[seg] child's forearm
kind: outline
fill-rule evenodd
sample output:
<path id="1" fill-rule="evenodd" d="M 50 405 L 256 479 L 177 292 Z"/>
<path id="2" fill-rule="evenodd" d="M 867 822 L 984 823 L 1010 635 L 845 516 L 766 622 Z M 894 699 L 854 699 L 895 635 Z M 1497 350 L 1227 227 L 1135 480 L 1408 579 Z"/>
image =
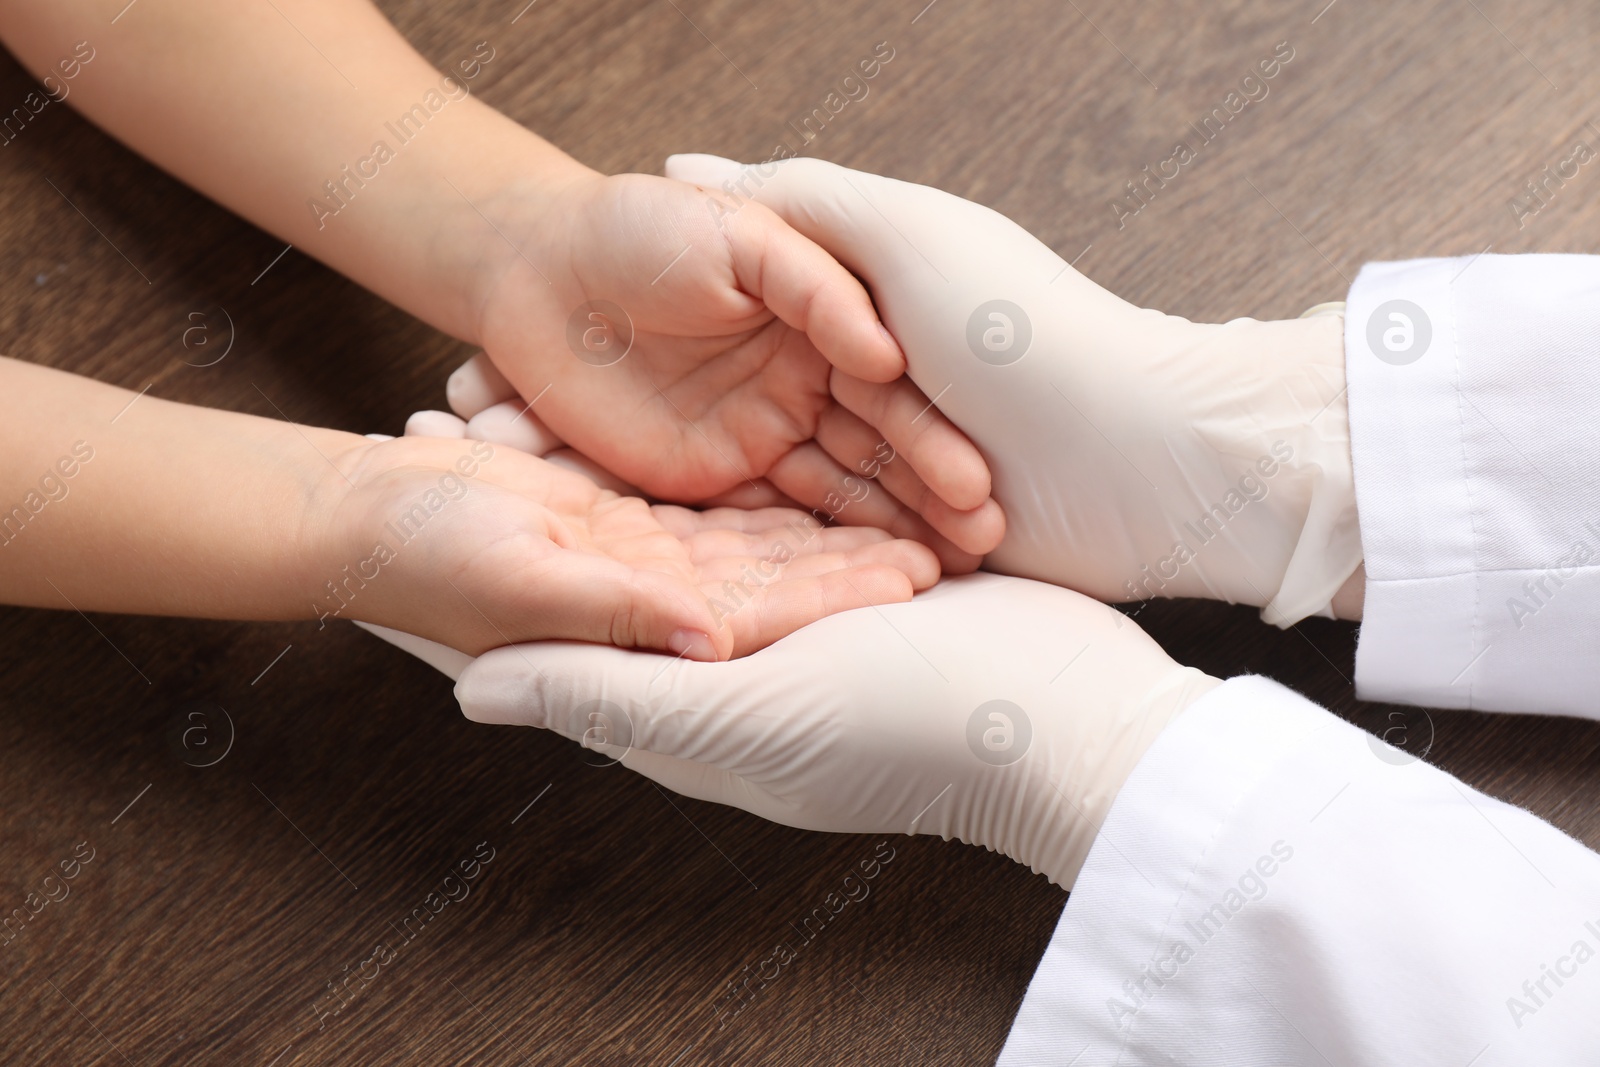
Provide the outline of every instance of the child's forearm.
<path id="1" fill-rule="evenodd" d="M 490 192 L 516 187 L 521 205 L 536 205 L 542 192 L 593 172 L 471 95 L 480 74 L 497 56 L 492 42 L 465 41 L 442 73 L 429 66 L 367 0 L 278 0 L 265 4 L 219 4 L 205 0 L 144 0 L 122 11 L 125 0 L 57 0 L 51 4 L 14 2 L 0 5 L 0 38 L 53 92 L 145 157 L 233 210 L 443 330 L 471 340 L 477 271 L 485 267 L 477 238 L 498 239 L 479 210 L 493 218 Z M 57 67 L 83 41 L 92 59 L 71 62 L 71 80 Z"/>
<path id="2" fill-rule="evenodd" d="M 355 435 L 164 401 L 32 364 L 0 358 L 0 595 L 6 603 L 66 609 L 252 619 L 308 618 L 320 560 L 326 555 L 318 489 L 335 476 L 329 462 L 364 440 Z"/>

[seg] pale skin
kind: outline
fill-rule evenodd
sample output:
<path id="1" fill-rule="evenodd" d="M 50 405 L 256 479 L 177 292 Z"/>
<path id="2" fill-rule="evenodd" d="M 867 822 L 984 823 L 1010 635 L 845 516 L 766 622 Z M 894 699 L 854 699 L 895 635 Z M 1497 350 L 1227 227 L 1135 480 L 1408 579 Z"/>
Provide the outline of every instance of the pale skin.
<path id="1" fill-rule="evenodd" d="M 899 372 L 904 362 L 854 277 L 759 204 L 726 202 L 719 228 L 705 200 L 722 194 L 643 175 L 604 178 L 471 96 L 457 95 L 332 217 L 306 207 L 339 177 L 442 79 L 365 0 L 223 6 L 184 0 L 24 3 L 0 3 L 0 39 L 49 86 L 63 84 L 57 65 L 87 40 L 96 58 L 69 79 L 70 103 L 152 161 L 438 327 L 482 346 L 525 396 L 543 395 L 536 414 L 565 440 L 660 498 L 755 507 L 793 502 L 819 508 L 888 441 L 901 460 L 870 496 L 839 515 L 839 521 L 875 525 L 931 545 L 947 571 L 969 570 L 1004 534 L 981 456 Z M 82 543 L 69 563 L 101 593 L 83 595 L 80 607 L 271 618 L 311 616 L 317 607 L 257 609 L 251 599 L 207 597 L 187 573 L 188 592 L 122 588 L 128 525 L 109 515 L 114 544 Z M 602 602 L 589 611 L 485 627 L 481 618 L 418 631 L 468 649 L 533 635 L 574 636 L 673 649 L 670 635 L 613 621 L 626 613 Z M 569 356 L 564 335 L 568 310 L 588 299 L 610 299 L 627 307 L 639 334 L 626 361 L 597 369 Z M 920 589 L 927 557 L 895 548 L 904 580 L 852 591 L 853 603 L 810 599 L 812 613 Z M 727 632 L 690 639 L 697 656 L 757 647 L 783 626 L 739 636 L 753 612 L 743 611 Z M 260 537 L 259 524 L 211 528 L 189 515 L 185 538 L 216 537 L 207 558 Z M 20 501 L 38 464 L 7 441 L 3 500 Z M 23 602 L 62 606 L 39 593 L 36 573 L 6 581 Z M 1334 602 L 1341 616 L 1359 615 L 1361 572 Z M 366 545 L 319 578 L 323 583 L 371 553 Z M 459 62 L 493 62 L 488 53 L 464 41 Z M 344 618 L 379 609 L 384 597 L 363 591 L 365 605 Z M 470 67 L 449 67 L 458 85 L 471 89 Z M 557 553 L 545 571 L 565 567 L 571 557 Z M 260 462 L 253 447 L 240 463 Z"/>
<path id="2" fill-rule="evenodd" d="M 82 40 L 96 53 L 71 82 L 67 102 L 147 158 L 252 221 L 451 335 L 483 347 L 555 435 L 650 495 L 680 503 L 793 504 L 817 509 L 886 439 L 910 475 L 839 521 L 876 525 L 932 545 L 949 570 L 971 570 L 1004 534 L 981 454 L 903 377 L 904 359 L 859 282 L 825 252 L 760 205 L 728 203 L 718 226 L 703 189 L 651 175 L 601 176 L 478 99 L 468 72 L 510 61 L 490 42 L 463 41 L 448 73 L 430 67 L 367 0 L 275 0 L 271 3 L 217 4 L 199 0 L 143 0 L 120 15 L 126 0 L 66 0 L 50 3 L 0 3 L 0 38 L 41 79 Z M 567 320 L 592 299 L 621 305 L 637 332 L 628 357 L 607 368 L 584 363 L 567 347 Z M 390 126 L 424 101 L 425 127 L 402 145 Z M 347 183 L 336 215 L 325 182 L 344 179 L 351 167 L 376 177 Z M 394 153 L 389 163 L 368 162 L 380 140 Z"/>
<path id="3" fill-rule="evenodd" d="M 0 358 L 0 586 L 13 604 L 82 610 L 270 620 L 345 618 L 373 622 L 430 638 L 472 654 L 517 641 L 566 638 L 666 651 L 705 661 L 751 652 L 818 618 L 848 608 L 907 600 L 939 577 L 938 561 L 929 547 L 868 528 L 821 528 L 804 513 L 786 509 L 692 511 L 619 496 L 541 459 L 481 442 L 410 438 L 379 442 L 351 433 L 178 404 L 19 361 Z"/>
<path id="4" fill-rule="evenodd" d="M 461 459 L 465 443 L 390 441 L 141 399 L 111 423 L 133 394 L 6 360 L 0 364 L 0 508 L 20 504 L 76 440 L 96 449 L 62 499 L 37 512 L 0 550 L 0 584 L 13 604 L 253 619 L 317 618 L 336 605 L 325 589 L 355 566 L 379 569 L 338 614 L 414 632 L 471 653 L 510 642 L 560 636 L 712 659 L 743 654 L 832 611 L 908 598 L 945 571 L 973 570 L 1005 530 L 980 453 L 903 377 L 904 359 L 859 282 L 820 248 L 759 205 L 729 203 L 718 226 L 703 190 L 659 177 L 599 175 L 469 93 L 495 48 L 464 41 L 445 81 L 366 0 L 286 0 L 238 5 L 189 0 L 68 0 L 47 4 L 0 2 L 0 39 L 46 86 L 138 153 L 288 242 L 456 338 L 481 346 L 555 435 L 655 498 L 711 508 L 705 515 L 619 498 L 544 462 L 502 450 L 465 480 L 471 489 L 389 564 L 371 563 L 377 533 Z M 898 477 L 838 520 L 876 529 L 836 529 L 791 547 L 798 556 L 752 589 L 744 568 L 769 561 L 777 534 L 805 514 L 774 508 L 822 509 L 888 442 Z M 581 360 L 567 347 L 567 321 L 591 299 L 622 305 L 637 332 L 626 359 L 603 368 Z M 384 140 L 394 156 L 335 200 L 324 183 L 344 177 Z M 426 126 L 402 145 L 387 126 L 425 102 Z M 729 615 L 724 581 L 750 591 Z M 88 53 L 94 57 L 63 80 L 62 60 Z"/>

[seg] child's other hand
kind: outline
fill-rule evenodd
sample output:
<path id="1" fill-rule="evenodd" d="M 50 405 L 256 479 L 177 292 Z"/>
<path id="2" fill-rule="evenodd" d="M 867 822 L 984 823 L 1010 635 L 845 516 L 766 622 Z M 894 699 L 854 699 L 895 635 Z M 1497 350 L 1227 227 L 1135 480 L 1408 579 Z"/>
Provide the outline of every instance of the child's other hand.
<path id="1" fill-rule="evenodd" d="M 551 198 L 502 193 L 484 208 L 497 225 L 481 227 L 478 337 L 495 363 L 557 437 L 648 494 L 685 503 L 798 504 L 845 525 L 878 527 L 934 546 L 947 571 L 971 570 L 1001 540 L 1004 524 L 983 458 L 905 376 L 901 350 L 882 328 L 865 289 L 841 265 L 765 207 L 655 176 L 574 178 Z M 834 399 L 829 378 L 838 372 L 856 379 L 849 410 Z M 894 479 L 873 480 L 889 464 L 899 467 Z"/>
<path id="2" fill-rule="evenodd" d="M 701 660 L 725 659 L 754 651 L 819 618 L 869 604 L 903 602 L 938 579 L 938 563 L 928 547 L 873 529 L 821 529 L 807 514 L 789 509 L 691 511 L 623 497 L 543 460 L 486 442 L 413 438 L 355 444 L 334 457 L 313 512 L 312 561 L 307 578 L 318 613 L 372 622 L 429 638 L 470 654 L 516 642 L 561 638 L 665 651 Z"/>

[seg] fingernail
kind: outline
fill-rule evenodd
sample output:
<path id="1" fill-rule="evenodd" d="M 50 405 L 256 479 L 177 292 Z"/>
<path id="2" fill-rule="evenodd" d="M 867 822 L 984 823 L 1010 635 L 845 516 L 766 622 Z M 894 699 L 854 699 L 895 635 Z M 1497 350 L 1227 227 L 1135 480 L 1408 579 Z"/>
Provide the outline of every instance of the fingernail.
<path id="1" fill-rule="evenodd" d="M 679 629 L 668 638 L 667 644 L 670 651 L 682 657 L 705 662 L 714 662 L 718 658 L 713 644 L 709 636 L 702 632 L 690 629 Z"/>

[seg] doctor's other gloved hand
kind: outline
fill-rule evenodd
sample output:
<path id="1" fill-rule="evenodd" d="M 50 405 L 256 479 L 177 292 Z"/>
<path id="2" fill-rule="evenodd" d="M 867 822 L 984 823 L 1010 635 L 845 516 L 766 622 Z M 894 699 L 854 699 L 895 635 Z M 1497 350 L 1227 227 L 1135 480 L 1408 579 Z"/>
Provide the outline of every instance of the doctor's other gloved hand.
<path id="1" fill-rule="evenodd" d="M 989 847 L 1070 888 L 1121 785 L 1161 729 L 1219 680 L 1176 664 L 1135 623 L 1100 603 L 1051 585 L 986 573 L 947 579 L 906 603 L 843 612 L 818 621 L 743 659 L 725 663 L 698 663 L 606 647 L 550 642 L 495 649 L 460 669 L 455 692 L 468 719 L 548 728 L 598 751 L 680 794 L 734 806 L 786 825 L 833 832 L 931 834 Z"/>
<path id="2" fill-rule="evenodd" d="M 1327 608 L 1361 563 L 1345 397 L 1341 316 L 1202 324 L 1134 306 L 1093 283 L 1021 227 L 989 209 L 938 190 L 803 158 L 746 167 L 711 155 L 669 157 L 666 174 L 771 208 L 864 280 L 907 357 L 910 377 L 985 454 L 1008 526 L 1004 542 L 985 559 L 987 569 L 1058 583 L 1112 602 L 1163 596 L 1207 597 L 1262 607 L 1265 620 L 1285 626 Z M 870 423 L 881 400 L 835 369 L 833 395 Z M 899 471 L 881 475 L 892 492 Z"/>

